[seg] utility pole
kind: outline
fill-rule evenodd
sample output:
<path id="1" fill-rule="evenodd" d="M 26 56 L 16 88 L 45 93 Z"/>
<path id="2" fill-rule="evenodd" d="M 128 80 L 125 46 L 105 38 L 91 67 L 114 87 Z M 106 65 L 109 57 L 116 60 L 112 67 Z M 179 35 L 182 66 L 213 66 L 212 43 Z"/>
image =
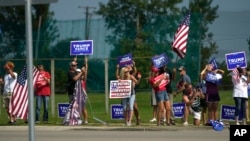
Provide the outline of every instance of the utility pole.
<path id="1" fill-rule="evenodd" d="M 97 9 L 95 7 L 83 6 L 79 6 L 79 8 L 82 8 L 86 10 L 85 12 L 86 16 L 85 14 L 86 18 L 85 16 L 86 20 L 85 23 L 85 39 L 88 40 L 89 38 L 90 23 L 91 12 L 90 14 L 89 10 L 92 9 Z"/>

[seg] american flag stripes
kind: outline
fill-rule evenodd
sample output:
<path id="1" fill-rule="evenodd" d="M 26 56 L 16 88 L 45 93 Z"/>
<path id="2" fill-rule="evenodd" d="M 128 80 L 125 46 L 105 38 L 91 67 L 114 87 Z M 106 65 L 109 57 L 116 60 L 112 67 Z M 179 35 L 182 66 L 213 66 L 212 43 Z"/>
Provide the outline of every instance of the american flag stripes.
<path id="1" fill-rule="evenodd" d="M 28 91 L 27 74 L 27 66 L 25 65 L 23 70 L 22 70 L 20 75 L 18 75 L 17 81 L 15 86 L 14 87 L 13 94 L 11 99 L 9 112 L 16 116 L 17 117 L 23 119 L 27 119 L 28 109 Z M 39 72 L 36 67 L 33 67 L 33 87 L 34 85 L 36 80 Z"/>
<path id="2" fill-rule="evenodd" d="M 185 17 L 181 24 L 179 26 L 175 34 L 172 46 L 173 49 L 177 54 L 180 58 L 184 58 L 186 53 L 187 44 L 189 28 L 190 20 L 190 14 L 188 11 L 188 13 Z"/>
<path id="3" fill-rule="evenodd" d="M 63 120 L 63 124 L 66 125 L 78 125 L 82 124 L 82 118 L 81 120 L 82 109 L 84 105 L 85 107 L 85 103 L 87 99 L 87 95 L 85 90 L 83 89 L 81 80 L 80 79 L 76 82 L 74 90 L 74 99 L 71 101 L 64 118 Z"/>

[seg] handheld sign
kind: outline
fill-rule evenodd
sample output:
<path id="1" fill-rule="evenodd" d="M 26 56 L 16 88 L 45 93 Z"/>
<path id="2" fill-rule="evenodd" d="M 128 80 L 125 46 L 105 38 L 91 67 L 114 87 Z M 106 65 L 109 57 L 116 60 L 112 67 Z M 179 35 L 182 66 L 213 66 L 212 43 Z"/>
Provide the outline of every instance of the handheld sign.
<path id="1" fill-rule="evenodd" d="M 125 98 L 130 97 L 131 93 L 131 91 L 132 81 L 130 80 L 111 80 L 110 83 L 110 98 Z"/>
<path id="2" fill-rule="evenodd" d="M 209 61 L 210 62 L 208 63 L 213 65 L 213 70 L 218 69 L 218 66 L 215 58 L 213 58 Z"/>
<path id="3" fill-rule="evenodd" d="M 238 66 L 242 68 L 246 68 L 247 67 L 247 63 L 246 58 L 244 50 L 243 52 L 237 52 L 233 53 L 225 54 L 226 64 L 227 62 L 227 68 L 228 70 L 232 70 L 236 68 Z"/>
<path id="4" fill-rule="evenodd" d="M 80 40 L 78 41 L 71 41 L 70 44 L 70 53 L 71 57 L 73 55 L 92 55 L 93 53 L 93 40 Z"/>
<path id="5" fill-rule="evenodd" d="M 167 64 L 168 63 L 168 59 L 166 55 L 163 53 L 160 55 L 159 55 L 152 57 L 152 61 L 154 66 L 157 68 L 159 68 Z"/>
<path id="6" fill-rule="evenodd" d="M 132 65 L 133 64 L 132 55 L 131 53 L 127 54 L 126 54 L 122 56 L 119 56 L 117 59 L 118 62 L 120 67 L 123 67 L 128 65 Z"/>

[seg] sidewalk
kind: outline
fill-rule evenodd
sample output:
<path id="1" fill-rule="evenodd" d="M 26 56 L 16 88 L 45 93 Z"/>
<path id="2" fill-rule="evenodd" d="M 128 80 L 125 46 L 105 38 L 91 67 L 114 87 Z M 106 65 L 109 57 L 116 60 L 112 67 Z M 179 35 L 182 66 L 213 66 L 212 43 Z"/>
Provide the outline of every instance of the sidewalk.
<path id="1" fill-rule="evenodd" d="M 47 125 L 49 126 L 43 125 L 35 125 L 34 127 L 35 131 L 42 131 L 44 130 L 49 131 L 53 131 L 72 130 L 99 130 L 104 131 L 102 130 L 111 131 L 155 131 L 169 131 L 188 130 L 212 130 L 214 129 L 210 126 L 195 126 L 191 125 L 187 126 L 180 125 L 170 126 L 158 126 L 150 124 L 137 126 L 138 125 L 131 126 L 127 126 L 120 124 L 103 125 L 99 125 L 93 124 L 95 125 L 89 124 L 88 125 L 84 125 L 68 126 L 60 125 L 56 126 L 52 125 L 54 126 Z M 27 125 L 19 125 L 21 126 L 15 125 L 11 125 L 9 126 L 0 126 L 0 131 L 11 131 L 15 130 L 20 131 L 27 131 L 29 130 L 29 126 Z M 229 127 L 225 126 L 224 128 L 224 130 Z"/>

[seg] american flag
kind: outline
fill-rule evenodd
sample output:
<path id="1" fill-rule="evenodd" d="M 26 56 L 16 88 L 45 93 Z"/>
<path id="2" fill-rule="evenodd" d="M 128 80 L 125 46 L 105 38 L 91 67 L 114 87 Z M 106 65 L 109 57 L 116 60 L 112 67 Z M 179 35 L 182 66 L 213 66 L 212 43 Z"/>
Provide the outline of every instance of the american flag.
<path id="1" fill-rule="evenodd" d="M 9 112 L 16 116 L 22 119 L 27 119 L 28 109 L 28 91 L 27 74 L 27 66 L 25 65 L 23 70 L 21 72 L 19 76 L 18 74 L 17 82 L 14 87 L 13 94 L 11 99 Z M 39 72 L 37 68 L 35 67 L 33 67 L 33 87 L 34 85 L 36 80 Z"/>
<path id="2" fill-rule="evenodd" d="M 172 46 L 173 49 L 177 54 L 180 58 L 184 58 L 186 53 L 186 48 L 188 37 L 189 28 L 190 20 L 190 14 L 188 11 L 188 13 L 185 17 L 181 24 L 179 26 L 175 34 Z"/>
<path id="3" fill-rule="evenodd" d="M 87 99 L 87 95 L 85 90 L 84 90 L 82 86 L 82 82 L 79 78 L 76 83 L 75 85 L 74 92 L 74 99 L 71 101 L 64 118 L 63 121 L 63 125 L 78 125 L 82 124 L 81 113 L 82 115 L 82 109 L 84 105 L 85 107 L 85 103 Z"/>

